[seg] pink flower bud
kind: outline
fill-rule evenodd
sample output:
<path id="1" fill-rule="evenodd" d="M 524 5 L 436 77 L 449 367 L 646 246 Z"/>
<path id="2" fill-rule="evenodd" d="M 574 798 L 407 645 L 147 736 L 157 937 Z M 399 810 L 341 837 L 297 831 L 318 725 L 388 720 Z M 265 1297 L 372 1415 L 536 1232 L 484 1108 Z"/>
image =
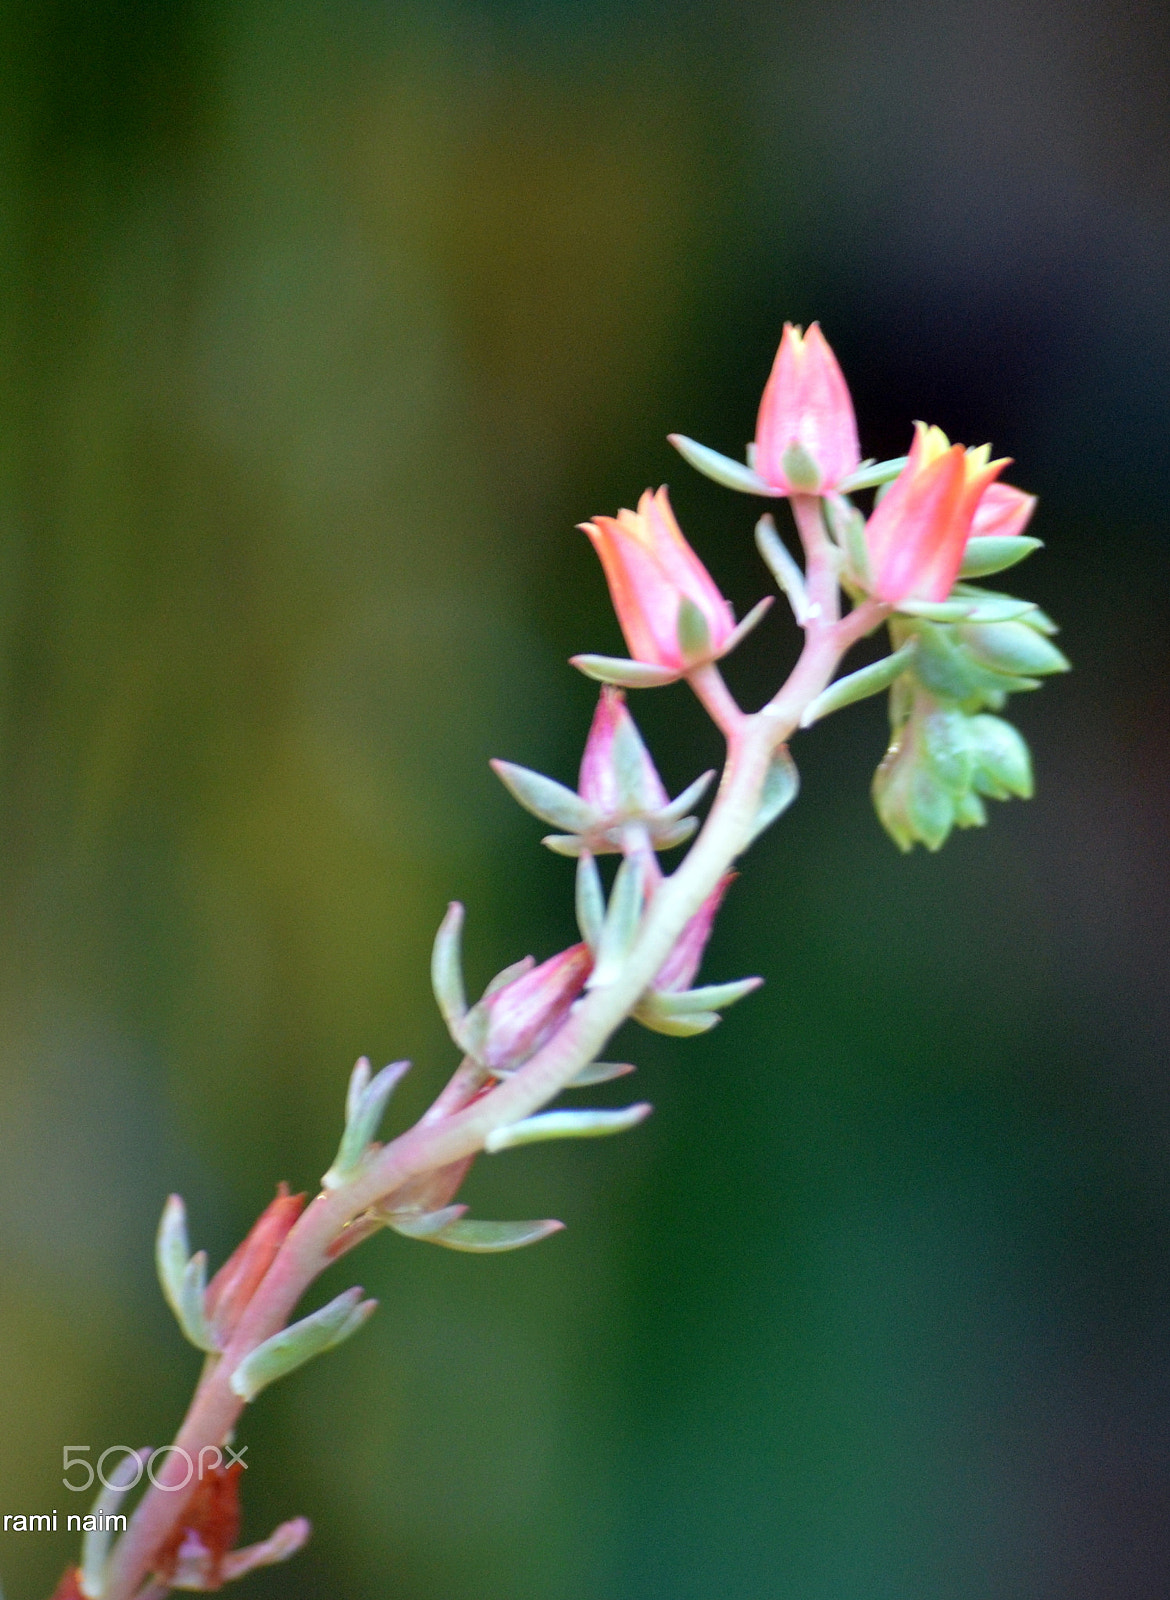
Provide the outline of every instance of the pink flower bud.
<path id="1" fill-rule="evenodd" d="M 754 470 L 782 494 L 831 492 L 861 464 L 856 422 L 848 388 L 834 353 L 814 321 L 806 333 L 787 323 L 761 402 L 756 431 Z"/>
<path id="2" fill-rule="evenodd" d="M 474 1053 L 492 1072 L 516 1069 L 530 1058 L 555 1032 L 582 991 L 593 967 L 593 957 L 586 943 L 570 947 L 481 1000 L 467 1020 L 483 1032 Z"/>
<path id="3" fill-rule="evenodd" d="M 637 513 L 623 508 L 616 518 L 601 516 L 581 526 L 591 540 L 601 560 L 617 616 L 632 657 L 639 662 L 663 667 L 681 676 L 692 667 L 720 657 L 736 632 L 733 611 L 680 531 L 664 487 L 641 495 Z"/>
<path id="4" fill-rule="evenodd" d="M 603 686 L 592 722 L 579 771 L 578 794 L 605 819 L 631 812 L 654 812 L 667 808 L 669 800 L 649 753 L 626 706 L 624 693 L 610 686 Z"/>
<path id="5" fill-rule="evenodd" d="M 305 1194 L 290 1195 L 287 1184 L 281 1183 L 275 1198 L 256 1221 L 245 1238 L 208 1284 L 204 1301 L 205 1312 L 218 1344 L 222 1347 L 252 1297 L 302 1210 L 306 1199 Z"/>
<path id="6" fill-rule="evenodd" d="M 874 596 L 893 605 L 910 598 L 932 601 L 945 601 L 957 577 L 976 511 L 996 475 L 1008 464 L 1008 457 L 989 462 L 990 446 L 965 450 L 961 445 L 951 445 L 940 429 L 918 422 L 907 464 L 869 517 L 865 535 L 871 563 Z"/>
<path id="7" fill-rule="evenodd" d="M 1032 516 L 1037 503 L 1036 497 L 1007 484 L 992 481 L 984 491 L 975 510 L 971 531 L 972 537 L 997 536 L 1015 536 L 1021 534 Z"/>
<path id="8" fill-rule="evenodd" d="M 715 918 L 727 890 L 738 874 L 728 872 L 685 926 L 673 949 L 654 980 L 653 990 L 663 992 L 680 992 L 689 988 L 699 969 Z"/>

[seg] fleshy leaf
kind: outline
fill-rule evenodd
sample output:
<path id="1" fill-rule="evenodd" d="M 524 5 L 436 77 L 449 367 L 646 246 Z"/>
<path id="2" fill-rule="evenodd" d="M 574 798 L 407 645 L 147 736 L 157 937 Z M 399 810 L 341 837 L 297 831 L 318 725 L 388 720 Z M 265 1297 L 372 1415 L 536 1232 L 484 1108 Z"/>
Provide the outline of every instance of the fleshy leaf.
<path id="1" fill-rule="evenodd" d="M 699 663 L 710 658 L 711 650 L 711 636 L 706 618 L 698 606 L 688 596 L 683 595 L 679 602 L 676 628 L 679 650 L 684 660 L 688 662 Z"/>
<path id="2" fill-rule="evenodd" d="M 447 1206 L 432 1212 L 413 1212 L 389 1213 L 386 1217 L 387 1225 L 403 1236 L 427 1241 L 464 1216 L 468 1208 L 461 1204 Z"/>
<path id="3" fill-rule="evenodd" d="M 770 484 L 751 468 L 680 434 L 669 434 L 668 440 L 691 466 L 722 486 L 734 490 L 769 497 L 780 497 L 782 492 Z"/>
<path id="4" fill-rule="evenodd" d="M 631 1013 L 632 1017 L 642 1025 L 653 1031 L 673 1037 L 692 1037 L 714 1028 L 722 1019 L 718 1012 L 705 1010 L 683 1013 L 677 1013 L 662 1001 L 672 998 L 654 990 L 643 996 Z"/>
<path id="5" fill-rule="evenodd" d="M 800 719 L 800 727 L 807 728 L 826 715 L 855 702 L 886 690 L 907 668 L 917 648 L 917 641 L 912 638 L 898 650 L 879 661 L 837 680 L 808 704 Z"/>
<path id="6" fill-rule="evenodd" d="M 461 936 L 464 914 L 462 904 L 451 902 L 436 935 L 432 952 L 431 969 L 432 986 L 440 1010 L 449 1030 L 455 1032 L 468 1011 L 462 971 Z"/>
<path id="7" fill-rule="evenodd" d="M 609 1111 L 556 1111 L 543 1113 L 493 1130 L 485 1139 L 484 1148 L 489 1154 L 524 1144 L 554 1139 L 608 1136 L 622 1132 L 637 1125 L 649 1115 L 652 1108 L 648 1103 L 637 1103 L 621 1110 Z"/>
<path id="8" fill-rule="evenodd" d="M 596 964 L 586 986 L 594 989 L 613 982 L 637 936 L 642 917 L 644 890 L 644 873 L 642 864 L 637 858 L 626 858 L 622 863 L 615 877 L 604 922 L 598 940 Z"/>
<path id="9" fill-rule="evenodd" d="M 959 577 L 966 579 L 989 576 L 1012 567 L 1043 546 L 1043 541 L 1024 535 L 987 535 L 968 538 Z"/>
<path id="10" fill-rule="evenodd" d="M 809 605 L 804 575 L 778 534 L 773 517 L 770 513 L 762 516 L 755 527 L 755 539 L 759 552 L 789 603 L 797 624 L 803 628 L 809 617 Z"/>
<path id="11" fill-rule="evenodd" d="M 676 821 L 684 818 L 691 808 L 701 800 L 715 775 L 714 769 L 709 769 L 684 789 L 673 801 L 656 813 L 656 820 Z"/>
<path id="12" fill-rule="evenodd" d="M 362 1300 L 363 1290 L 355 1287 L 338 1296 L 322 1308 L 268 1339 L 249 1354 L 234 1371 L 230 1380 L 231 1391 L 249 1403 L 266 1387 L 310 1360 L 341 1343 L 363 1326 L 377 1306 L 376 1300 Z"/>
<path id="13" fill-rule="evenodd" d="M 579 654 L 570 658 L 570 663 L 587 676 L 597 681 L 632 689 L 656 687 L 676 681 L 681 676 L 681 672 L 647 663 L 593 654 Z"/>
<path id="14" fill-rule="evenodd" d="M 577 922 L 582 937 L 595 953 L 598 947 L 605 922 L 606 905 L 601 877 L 594 858 L 588 851 L 583 851 L 579 857 L 576 878 L 575 905 Z"/>
<path id="15" fill-rule="evenodd" d="M 470 1219 L 458 1219 L 429 1237 L 429 1241 L 447 1248 L 470 1253 L 497 1253 L 517 1249 L 532 1244 L 563 1230 L 564 1224 L 552 1219 L 513 1222 Z"/>
<path id="16" fill-rule="evenodd" d="M 751 608 L 729 637 L 720 655 L 725 655 L 733 651 L 758 624 L 772 607 L 774 596 L 767 595 Z"/>
<path id="17" fill-rule="evenodd" d="M 519 804 L 542 821 L 569 832 L 587 832 L 598 820 L 596 812 L 574 791 L 554 780 L 517 764 L 501 760 L 492 760 L 489 765 Z"/>
<path id="18" fill-rule="evenodd" d="M 934 602 L 904 598 L 893 608 L 899 613 L 938 622 L 1004 622 L 1024 617 L 1036 609 L 1033 603 L 1001 596 L 965 594 L 944 601 Z"/>
<path id="19" fill-rule="evenodd" d="M 754 823 L 745 848 L 763 833 L 794 801 L 799 790 L 799 773 L 785 745 L 773 755 L 762 787 L 760 803 Z"/>
<path id="20" fill-rule="evenodd" d="M 337 1154 L 329 1170 L 321 1180 L 324 1189 L 338 1188 L 357 1168 L 374 1137 L 388 1101 L 411 1064 L 407 1061 L 395 1062 L 384 1068 L 371 1080 L 368 1060 L 362 1058 L 354 1069 L 347 1101 L 347 1122 Z"/>
<path id="21" fill-rule="evenodd" d="M 205 1251 L 190 1257 L 184 1203 L 179 1195 L 171 1195 L 165 1204 L 156 1238 L 156 1266 L 163 1293 L 185 1337 L 198 1349 L 209 1353 L 215 1348 L 204 1310 L 207 1258 Z"/>
<path id="22" fill-rule="evenodd" d="M 604 1082 L 610 1081 L 629 1074 L 636 1070 L 633 1066 L 627 1063 L 616 1063 L 594 1062 L 581 1069 L 568 1083 L 565 1087 L 569 1089 L 589 1087 Z"/>
<path id="23" fill-rule="evenodd" d="M 891 482 L 898 476 L 908 463 L 908 457 L 904 456 L 881 462 L 865 462 L 838 485 L 838 491 L 843 494 L 850 494 L 864 489 L 882 486 Z"/>

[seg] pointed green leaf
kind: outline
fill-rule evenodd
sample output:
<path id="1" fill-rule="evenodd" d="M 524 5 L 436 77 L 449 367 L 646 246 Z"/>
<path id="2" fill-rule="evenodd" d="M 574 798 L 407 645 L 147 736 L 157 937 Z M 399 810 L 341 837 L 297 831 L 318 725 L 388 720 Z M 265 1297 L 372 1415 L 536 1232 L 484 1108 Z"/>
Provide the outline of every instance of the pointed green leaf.
<path id="1" fill-rule="evenodd" d="M 780 492 L 751 468 L 680 434 L 669 434 L 668 440 L 691 466 L 724 487 L 742 492 L 778 498 Z"/>
<path id="2" fill-rule="evenodd" d="M 705 1010 L 690 1012 L 680 1012 L 662 1004 L 663 996 L 654 991 L 649 991 L 631 1012 L 631 1017 L 649 1030 L 673 1037 L 691 1037 L 713 1029 L 722 1019 L 717 1012 Z"/>
<path id="3" fill-rule="evenodd" d="M 632 716 L 618 718 L 610 749 L 610 760 L 616 781 L 621 809 L 633 813 L 643 811 L 646 802 L 645 787 L 646 772 L 649 757 Z"/>
<path id="4" fill-rule="evenodd" d="M 1003 790 L 1022 798 L 1031 798 L 1034 788 L 1030 755 L 1027 744 L 1014 726 L 1000 718 L 984 714 L 970 718 L 969 734 L 973 748 L 975 764 L 974 787 L 991 798 L 1001 798 Z"/>
<path id="5" fill-rule="evenodd" d="M 432 952 L 431 975 L 433 990 L 441 1012 L 449 1030 L 454 1033 L 468 1010 L 462 971 L 461 936 L 464 914 L 462 904 L 452 901 L 436 935 Z"/>
<path id="6" fill-rule="evenodd" d="M 830 529 L 837 545 L 845 553 L 848 571 L 859 586 L 867 591 L 872 588 L 872 574 L 868 547 L 865 536 L 865 518 L 858 509 L 840 495 L 827 497 L 826 504 Z"/>
<path id="7" fill-rule="evenodd" d="M 866 462 L 838 485 L 838 493 L 849 494 L 865 489 L 888 484 L 899 475 L 908 463 L 908 457 L 904 456 L 877 463 Z"/>
<path id="8" fill-rule="evenodd" d="M 575 909 L 579 929 L 582 937 L 595 953 L 599 944 L 605 920 L 606 906 L 602 881 L 593 855 L 584 850 L 579 858 L 576 876 Z"/>
<path id="9" fill-rule="evenodd" d="M 916 640 L 912 638 L 897 651 L 879 661 L 837 680 L 809 703 L 800 719 L 800 727 L 806 728 L 830 713 L 887 689 L 907 668 L 917 648 Z"/>
<path id="10" fill-rule="evenodd" d="M 989 576 L 1014 566 L 1037 549 L 1042 548 L 1042 541 L 1027 535 L 991 535 L 968 538 L 959 577 L 966 579 Z"/>
<path id="11" fill-rule="evenodd" d="M 456 1204 L 431 1212 L 410 1212 L 388 1213 L 386 1218 L 388 1226 L 401 1235 L 413 1239 L 429 1240 L 462 1217 L 468 1209 L 466 1205 Z"/>
<path id="12" fill-rule="evenodd" d="M 595 966 L 587 984 L 589 988 L 598 988 L 612 982 L 618 974 L 637 936 L 642 917 L 644 893 L 644 876 L 642 864 L 637 858 L 626 858 L 622 863 L 615 877 L 605 918 L 598 941 Z"/>
<path id="13" fill-rule="evenodd" d="M 898 602 L 894 609 L 897 613 L 939 622 L 998 622 L 1014 620 L 1025 616 L 1036 609 L 1033 603 L 1005 597 L 987 595 L 963 594 L 941 602 L 907 599 Z"/>
<path id="14" fill-rule="evenodd" d="M 683 1017 L 703 1011 L 718 1011 L 740 1000 L 761 987 L 764 980 L 758 976 L 716 985 L 707 985 L 683 991 L 651 991 L 657 1005 L 665 1014 Z"/>
<path id="15" fill-rule="evenodd" d="M 725 644 L 720 654 L 721 659 L 736 649 L 743 640 L 758 624 L 772 607 L 774 597 L 769 595 L 760 600 L 737 625 Z"/>
<path id="16" fill-rule="evenodd" d="M 347 1089 L 346 1108 L 346 1124 L 350 1122 L 357 1113 L 363 1096 L 369 1084 L 371 1076 L 371 1066 L 368 1058 L 364 1056 L 357 1061 L 351 1074 Z"/>
<path id="17" fill-rule="evenodd" d="M 962 646 L 981 664 L 993 670 L 1019 676 L 1038 677 L 1070 670 L 1070 664 L 1061 651 L 1043 634 L 1031 626 L 1030 620 L 961 626 L 956 631 Z"/>
<path id="18" fill-rule="evenodd" d="M 184 1336 L 198 1349 L 211 1353 L 215 1346 L 204 1312 L 207 1254 L 201 1251 L 190 1257 L 184 1203 L 179 1195 L 171 1195 L 164 1207 L 156 1239 L 156 1265 L 163 1294 L 175 1317 Z"/>
<path id="19" fill-rule="evenodd" d="M 986 825 L 987 819 L 986 809 L 980 796 L 974 792 L 969 790 L 955 800 L 955 823 L 960 829 Z"/>
<path id="20" fill-rule="evenodd" d="M 393 1063 L 384 1068 L 370 1081 L 368 1060 L 362 1058 L 358 1063 L 351 1078 L 346 1127 L 333 1164 L 321 1180 L 324 1189 L 339 1188 L 358 1167 L 375 1135 L 389 1099 L 411 1064 L 407 1060 Z"/>
<path id="21" fill-rule="evenodd" d="M 478 1004 L 498 993 L 512 983 L 532 970 L 536 964 L 533 956 L 527 955 L 495 975 L 485 988 Z"/>
<path id="22" fill-rule="evenodd" d="M 469 1219 L 454 1221 L 430 1238 L 430 1242 L 455 1250 L 472 1253 L 496 1253 L 518 1249 L 542 1240 L 563 1229 L 565 1224 L 552 1219 L 510 1222 Z"/>
<path id="23" fill-rule="evenodd" d="M 799 493 L 816 494 L 821 488 L 821 474 L 819 466 L 805 445 L 800 440 L 792 440 L 781 454 L 781 468 L 791 489 Z"/>
<path id="24" fill-rule="evenodd" d="M 650 828 L 651 840 L 655 851 L 665 851 L 676 847 L 690 838 L 697 830 L 699 824 L 696 818 L 690 817 L 670 826 L 663 827 L 655 825 Z"/>
<path id="25" fill-rule="evenodd" d="M 183 1277 L 191 1254 L 186 1223 L 185 1205 L 179 1194 L 171 1194 L 164 1206 L 157 1233 L 155 1255 L 158 1278 L 166 1301 L 177 1317 L 182 1291 Z"/>
<path id="26" fill-rule="evenodd" d="M 559 782 L 519 765 L 501 760 L 492 760 L 489 765 L 518 803 L 542 821 L 569 832 L 588 832 L 598 821 L 597 813 L 575 792 Z"/>
<path id="27" fill-rule="evenodd" d="M 782 746 L 773 756 L 762 787 L 760 803 L 751 833 L 744 848 L 757 838 L 792 804 L 799 790 L 799 774 L 786 746 Z"/>
<path id="28" fill-rule="evenodd" d="M 266 1387 L 315 1357 L 336 1346 L 356 1332 L 376 1309 L 376 1300 L 362 1300 L 362 1289 L 354 1287 L 348 1290 L 317 1311 L 267 1340 L 250 1353 L 233 1372 L 230 1382 L 231 1391 L 249 1403 Z"/>
<path id="29" fill-rule="evenodd" d="M 181 1329 L 190 1342 L 207 1353 L 215 1349 L 215 1344 L 204 1312 L 204 1298 L 206 1290 L 207 1252 L 199 1251 L 192 1256 L 185 1269 L 180 1289 L 177 1315 Z"/>
<path id="30" fill-rule="evenodd" d="M 974 756 L 969 732 L 971 720 L 957 709 L 939 708 L 922 717 L 919 734 L 923 759 L 930 765 L 933 778 L 947 791 L 956 803 L 969 791 L 974 767 Z"/>
<path id="31" fill-rule="evenodd" d="M 770 513 L 760 518 L 756 525 L 755 538 L 758 550 L 781 590 L 788 600 L 797 624 L 803 627 L 809 618 L 809 605 L 804 575 L 778 534 L 773 517 Z"/>
<path id="32" fill-rule="evenodd" d="M 562 856 L 573 858 L 579 857 L 585 846 L 581 836 L 576 833 L 566 835 L 546 835 L 540 841 L 545 847 Z"/>
<path id="33" fill-rule="evenodd" d="M 615 1063 L 593 1062 L 580 1070 L 566 1085 L 567 1090 L 588 1087 L 627 1075 L 636 1070 L 633 1066 L 627 1063 Z"/>
<path id="34" fill-rule="evenodd" d="M 677 681 L 682 674 L 672 669 L 626 659 L 592 654 L 579 654 L 570 658 L 570 663 L 587 676 L 597 681 L 632 689 L 656 687 Z"/>
<path id="35" fill-rule="evenodd" d="M 701 610 L 689 596 L 683 595 L 679 600 L 676 625 L 676 634 L 680 652 L 684 660 L 690 663 L 699 663 L 709 659 L 711 654 L 711 643 L 710 632 L 706 618 Z"/>
<path id="36" fill-rule="evenodd" d="M 665 807 L 656 813 L 653 820 L 657 823 L 664 821 L 674 822 L 683 819 L 698 802 L 702 799 L 715 775 L 714 769 L 709 769 L 687 787 Z"/>
<path id="37" fill-rule="evenodd" d="M 544 1113 L 495 1129 L 485 1139 L 484 1148 L 489 1154 L 520 1145 L 554 1139 L 608 1136 L 625 1131 L 643 1121 L 653 1108 L 648 1103 L 637 1103 L 621 1110 L 611 1111 L 557 1111 Z"/>
<path id="38" fill-rule="evenodd" d="M 995 683 L 995 675 L 981 668 L 955 643 L 952 631 L 923 621 L 917 628 L 918 648 L 912 668 L 915 677 L 931 694 L 961 703 L 977 697 Z"/>

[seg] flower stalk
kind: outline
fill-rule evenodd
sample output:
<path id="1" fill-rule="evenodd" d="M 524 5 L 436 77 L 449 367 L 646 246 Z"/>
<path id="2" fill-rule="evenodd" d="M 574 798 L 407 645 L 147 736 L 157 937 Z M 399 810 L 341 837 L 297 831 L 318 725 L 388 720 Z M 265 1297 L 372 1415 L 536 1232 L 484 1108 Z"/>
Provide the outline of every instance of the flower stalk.
<path id="1" fill-rule="evenodd" d="M 600 1060 L 610 1036 L 629 1018 L 676 1036 L 703 1032 L 761 979 L 692 985 L 735 861 L 796 796 L 798 779 L 786 745 L 796 730 L 866 695 L 889 690 L 894 739 L 874 786 L 879 817 L 902 849 L 919 840 L 936 849 L 950 828 L 983 821 L 982 799 L 1030 792 L 1026 747 L 1008 724 L 981 713 L 1068 664 L 1048 639 L 1053 627 L 1036 608 L 962 583 L 963 559 L 981 573 L 1012 565 L 1038 543 L 1023 536 L 1033 497 L 991 481 L 1001 466 L 919 427 L 909 460 L 860 464 L 851 403 L 835 358 L 816 325 L 804 336 L 789 327 L 766 394 L 753 464 L 745 469 L 683 439 L 687 459 L 736 489 L 788 498 L 804 558 L 802 571 L 768 517 L 757 528 L 757 544 L 805 635 L 790 676 L 757 712 L 741 709 L 717 666 L 765 611 L 765 600 L 740 624 L 678 527 L 664 490 L 643 495 L 637 510 L 583 524 L 598 550 L 632 659 L 573 657 L 603 688 L 575 790 L 507 761 L 492 765 L 525 809 L 562 830 L 544 842 L 577 860 L 576 905 L 583 941 L 538 965 L 530 957 L 504 970 L 469 1008 L 458 953 L 463 908 L 453 903 L 436 937 L 431 973 L 440 1009 L 464 1060 L 416 1125 L 381 1145 L 377 1129 L 405 1062 L 373 1075 L 363 1058 L 351 1079 L 346 1125 L 337 1157 L 308 1206 L 283 1189 L 226 1267 L 206 1285 L 203 1253 L 190 1254 L 181 1202 L 173 1196 L 159 1232 L 159 1276 L 182 1328 L 209 1355 L 181 1429 L 112 1552 L 91 1558 L 75 1578 L 87 1600 L 153 1600 L 173 1587 L 205 1588 L 297 1549 L 309 1532 L 301 1518 L 248 1551 L 230 1551 L 234 1511 L 213 1527 L 197 1485 L 184 1489 L 185 1463 L 226 1445 L 247 1404 L 268 1384 L 357 1331 L 375 1308 L 356 1287 L 289 1326 L 302 1295 L 337 1257 L 383 1228 L 460 1250 L 489 1251 L 521 1247 L 557 1231 L 557 1221 L 480 1222 L 453 1201 L 474 1159 L 538 1139 L 601 1136 L 637 1125 L 651 1109 L 641 1102 L 613 1110 L 546 1110 L 563 1090 L 611 1080 L 634 1069 Z M 709 773 L 669 801 L 619 688 L 653 687 L 682 678 L 725 738 L 724 768 L 708 813 L 680 863 L 667 872 L 658 856 L 690 840 Z M 888 621 L 895 649 L 884 659 L 838 680 L 838 668 L 853 645 Z M 892 483 L 867 524 L 848 494 Z M 608 902 L 596 855 L 620 857 Z"/>

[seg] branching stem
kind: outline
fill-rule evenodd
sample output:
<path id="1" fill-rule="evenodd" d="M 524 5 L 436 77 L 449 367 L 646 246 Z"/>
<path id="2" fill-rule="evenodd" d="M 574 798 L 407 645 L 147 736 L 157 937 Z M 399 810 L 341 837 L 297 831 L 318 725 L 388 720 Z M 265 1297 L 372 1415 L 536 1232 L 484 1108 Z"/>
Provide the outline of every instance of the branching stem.
<path id="1" fill-rule="evenodd" d="M 681 865 L 658 883 L 634 945 L 615 980 L 585 993 L 552 1039 L 524 1065 L 486 1094 L 476 1094 L 485 1079 L 480 1069 L 466 1061 L 426 1115 L 417 1124 L 368 1158 L 340 1188 L 318 1194 L 294 1226 L 246 1309 L 221 1356 L 208 1361 L 175 1443 L 194 1461 L 203 1447 L 224 1444 L 245 1404 L 230 1388 L 230 1378 L 245 1356 L 284 1327 L 303 1294 L 335 1256 L 330 1250 L 346 1225 L 420 1175 L 476 1154 L 491 1131 L 530 1116 L 555 1097 L 583 1067 L 594 1061 L 658 973 L 689 919 L 697 912 L 749 840 L 771 758 L 797 727 L 804 708 L 828 686 L 847 648 L 885 619 L 887 608 L 867 601 L 841 620 L 837 552 L 826 534 L 818 499 L 794 495 L 791 504 L 804 549 L 809 603 L 803 651 L 789 679 L 761 711 L 748 716 L 738 707 L 713 663 L 690 673 L 691 687 L 728 742 L 721 784 L 704 825 Z M 176 1449 L 156 1472 L 158 1484 L 145 1494 L 111 1558 L 102 1600 L 131 1600 L 151 1572 L 156 1553 L 177 1524 L 190 1493 L 167 1485 L 184 1477 L 184 1457 Z"/>

